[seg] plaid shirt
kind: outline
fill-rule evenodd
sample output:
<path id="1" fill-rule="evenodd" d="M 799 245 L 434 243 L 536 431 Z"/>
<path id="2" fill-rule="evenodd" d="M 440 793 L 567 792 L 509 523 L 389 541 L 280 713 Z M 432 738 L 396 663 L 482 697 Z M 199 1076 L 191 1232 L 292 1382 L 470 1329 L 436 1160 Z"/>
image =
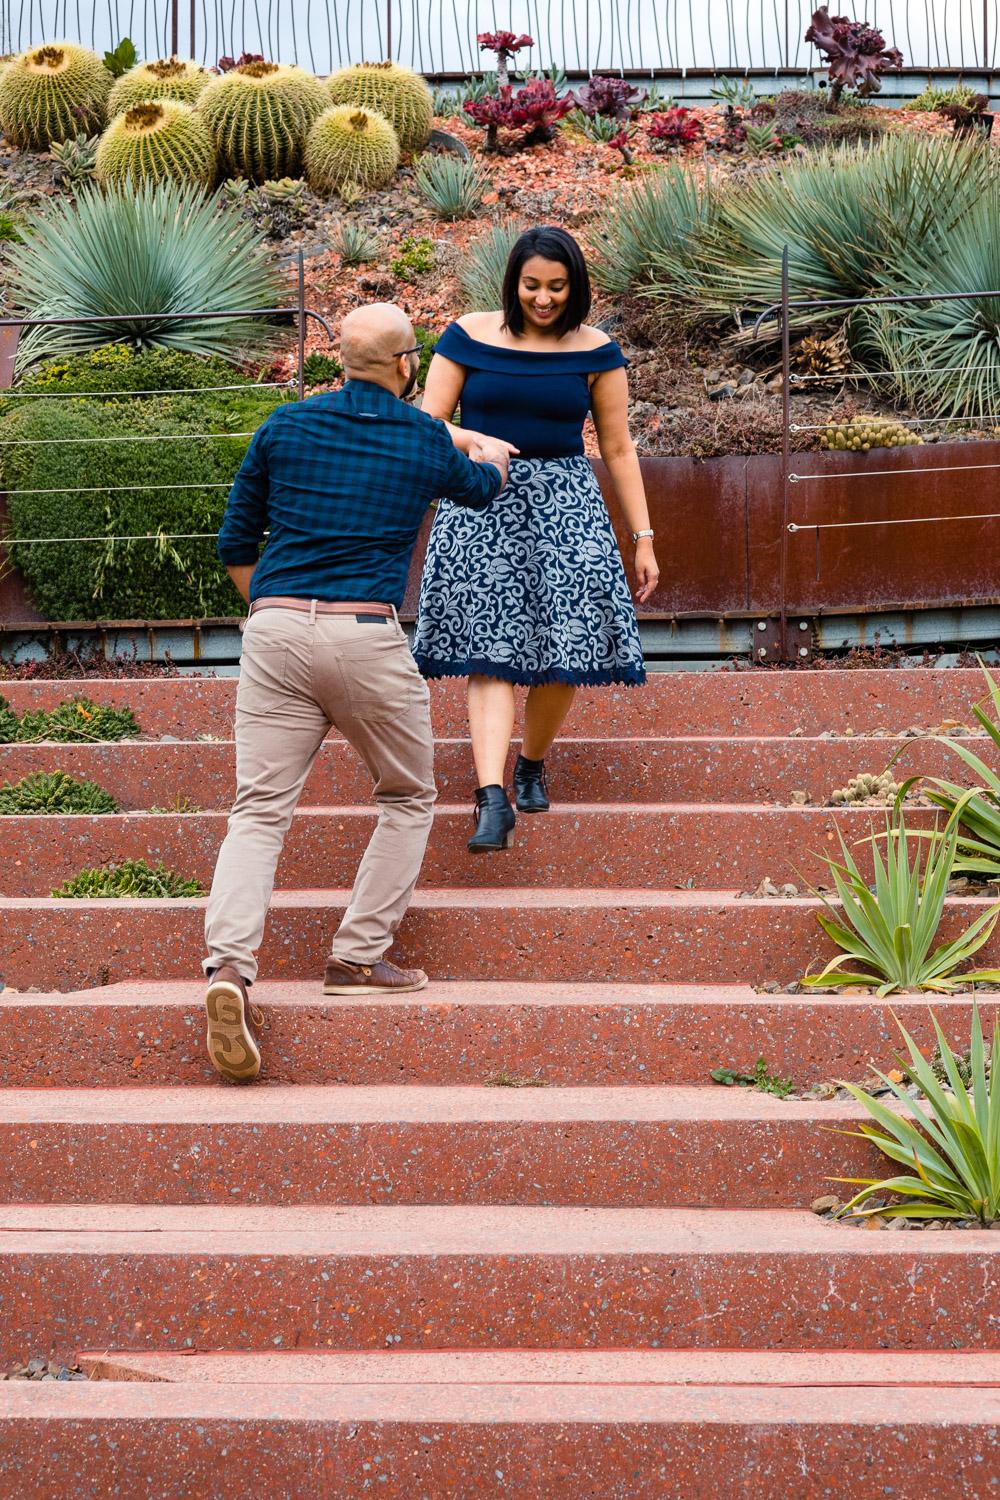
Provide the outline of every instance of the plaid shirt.
<path id="1" fill-rule="evenodd" d="M 341 390 L 276 409 L 255 433 L 232 487 L 218 541 L 218 555 L 225 565 L 256 565 L 250 598 L 280 595 L 312 599 L 402 603 L 414 545 L 429 502 L 442 496 L 475 509 L 485 508 L 503 487 L 497 467 L 472 462 L 453 445 L 446 426 L 369 381 L 349 380 Z M 262 556 L 259 546 L 269 532 Z"/>

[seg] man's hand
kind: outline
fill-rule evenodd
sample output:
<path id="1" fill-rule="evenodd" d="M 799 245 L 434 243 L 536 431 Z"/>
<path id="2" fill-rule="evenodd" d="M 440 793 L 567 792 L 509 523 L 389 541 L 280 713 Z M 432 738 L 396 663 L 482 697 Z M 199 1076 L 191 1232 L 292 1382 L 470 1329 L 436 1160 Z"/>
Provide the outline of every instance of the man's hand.
<path id="1" fill-rule="evenodd" d="M 468 457 L 474 462 L 493 464 L 500 472 L 505 485 L 508 478 L 510 456 L 518 454 L 519 450 L 505 441 L 478 434 L 470 444 Z"/>

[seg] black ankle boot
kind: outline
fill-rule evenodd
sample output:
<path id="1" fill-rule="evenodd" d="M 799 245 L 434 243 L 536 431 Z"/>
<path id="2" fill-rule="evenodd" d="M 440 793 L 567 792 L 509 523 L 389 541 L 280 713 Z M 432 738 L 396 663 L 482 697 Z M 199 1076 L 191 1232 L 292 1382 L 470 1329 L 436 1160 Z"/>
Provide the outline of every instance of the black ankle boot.
<path id="1" fill-rule="evenodd" d="M 470 852 L 498 851 L 512 846 L 516 816 L 505 791 L 501 785 L 491 785 L 475 789 L 476 806 L 474 814 L 476 822 L 476 832 L 467 845 Z"/>
<path id="2" fill-rule="evenodd" d="M 543 760 L 530 760 L 519 754 L 514 768 L 513 779 L 517 810 L 526 813 L 543 812 L 549 810 L 550 804 L 547 794 L 547 785 Z"/>

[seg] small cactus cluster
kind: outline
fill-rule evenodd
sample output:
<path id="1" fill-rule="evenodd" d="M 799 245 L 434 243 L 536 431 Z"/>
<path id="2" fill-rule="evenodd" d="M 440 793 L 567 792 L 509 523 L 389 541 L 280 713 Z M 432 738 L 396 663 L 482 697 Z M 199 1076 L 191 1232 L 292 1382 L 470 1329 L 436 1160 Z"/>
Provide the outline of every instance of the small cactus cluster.
<path id="1" fill-rule="evenodd" d="M 347 104 L 329 108 L 317 119 L 310 132 L 305 151 L 305 168 L 310 185 L 319 193 L 338 192 L 346 202 L 353 201 L 366 191 L 382 186 L 391 179 L 399 163 L 400 144 L 394 128 L 385 117 L 376 111 Z"/>
<path id="2" fill-rule="evenodd" d="M 422 149 L 429 139 L 433 121 L 433 94 L 424 79 L 411 70 L 390 62 L 380 63 L 363 63 L 337 71 L 327 80 L 326 87 L 334 105 L 345 106 L 349 105 L 376 112 L 388 121 L 398 138 L 400 150 L 409 152 Z"/>
<path id="3" fill-rule="evenodd" d="M 135 105 L 151 99 L 169 98 L 194 106 L 213 76 L 197 63 L 171 57 L 143 64 L 131 69 L 115 82 L 108 102 L 108 114 L 112 119 Z"/>
<path id="4" fill-rule="evenodd" d="M 61 42 L 38 47 L 15 56 L 0 72 L 0 125 L 11 144 L 18 148 L 47 149 L 53 144 L 92 133 L 104 125 L 113 78 L 97 54 L 74 44 Z"/>
<path id="5" fill-rule="evenodd" d="M 199 110 L 214 137 L 225 174 L 260 182 L 296 176 L 300 170 L 304 147 L 313 123 L 329 106 L 329 95 L 320 80 L 296 67 L 256 61 L 239 66 L 212 80 L 199 98 Z"/>
<path id="6" fill-rule="evenodd" d="M 845 331 L 842 327 L 836 334 L 829 336 L 809 335 L 802 339 L 795 352 L 795 368 L 797 373 L 808 378 L 810 385 L 835 384 L 848 373 L 852 365 L 852 359 Z"/>
<path id="7" fill-rule="evenodd" d="M 874 804 L 887 807 L 893 804 L 900 789 L 899 785 L 892 778 L 890 773 L 887 769 L 878 775 L 864 773 L 851 778 L 845 787 L 833 791 L 830 800 L 833 805 L 842 806 L 865 804 Z"/>
<path id="8" fill-rule="evenodd" d="M 899 421 L 881 417 L 862 417 L 841 423 L 832 422 L 822 430 L 819 440 L 819 446 L 822 450 L 866 452 L 874 448 L 888 448 L 923 444 L 923 438 Z"/>
<path id="9" fill-rule="evenodd" d="M 87 137 L 82 135 L 66 141 L 54 143 L 50 149 L 50 154 L 57 164 L 56 181 L 76 191 L 85 185 L 94 177 L 99 137 Z"/>
<path id="10" fill-rule="evenodd" d="M 196 181 L 209 188 L 215 180 L 217 156 L 215 144 L 209 131 L 192 107 L 177 100 L 164 97 L 135 104 L 115 118 L 102 137 L 97 152 L 95 174 L 102 183 L 137 185 L 142 182 L 171 180 L 182 184 Z"/>

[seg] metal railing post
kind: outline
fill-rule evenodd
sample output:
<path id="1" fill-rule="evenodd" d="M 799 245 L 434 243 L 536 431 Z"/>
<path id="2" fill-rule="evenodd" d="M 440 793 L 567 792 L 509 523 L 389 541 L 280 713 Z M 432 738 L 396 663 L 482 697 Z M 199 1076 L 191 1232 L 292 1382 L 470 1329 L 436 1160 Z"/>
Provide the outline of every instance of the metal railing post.
<path id="1" fill-rule="evenodd" d="M 989 42 L 989 0 L 983 0 L 983 68 L 989 71 L 990 65 Z"/>
<path id="2" fill-rule="evenodd" d="M 171 56 L 177 56 L 179 49 L 179 10 L 180 0 L 171 0 Z"/>
<path id="3" fill-rule="evenodd" d="M 392 61 L 393 46 L 392 25 L 392 8 L 393 0 L 386 0 L 386 26 L 387 30 L 386 51 L 386 61 Z"/>
<path id="4" fill-rule="evenodd" d="M 304 253 L 301 247 L 298 252 L 298 400 L 303 401 L 305 394 L 305 377 L 304 373 L 306 332 Z"/>
<path id="5" fill-rule="evenodd" d="M 780 648 L 782 660 L 789 659 L 787 608 L 787 580 L 790 467 L 790 339 L 789 250 L 786 244 L 782 254 L 781 286 L 782 304 L 782 511 L 779 584 L 780 622 Z"/>
<path id="6" fill-rule="evenodd" d="M 197 0 L 191 0 L 190 8 L 189 27 L 189 57 L 194 60 L 197 56 L 196 49 L 197 33 L 196 10 Z"/>

